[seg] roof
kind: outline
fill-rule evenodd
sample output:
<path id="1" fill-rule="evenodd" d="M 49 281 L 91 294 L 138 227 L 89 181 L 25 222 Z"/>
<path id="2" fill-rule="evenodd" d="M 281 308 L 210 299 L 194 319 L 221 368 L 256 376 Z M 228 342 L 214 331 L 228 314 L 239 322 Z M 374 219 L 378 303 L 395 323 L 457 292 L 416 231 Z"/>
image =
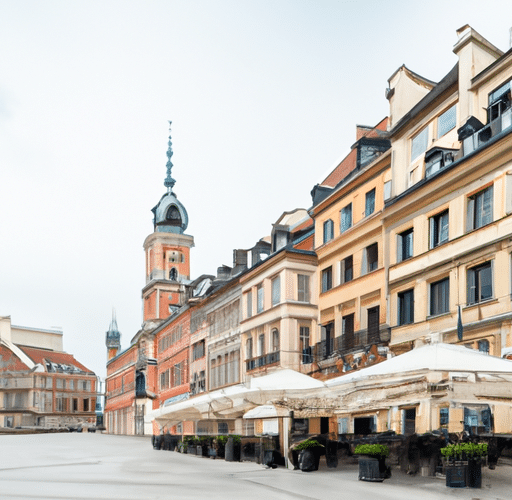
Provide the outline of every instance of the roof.
<path id="1" fill-rule="evenodd" d="M 75 359 L 73 355 L 67 353 L 34 348 L 29 347 L 19 346 L 20 349 L 35 363 L 41 364 L 46 367 L 47 362 L 50 362 L 56 365 L 66 365 L 77 368 L 83 372 L 92 373 L 93 372 Z"/>
<path id="2" fill-rule="evenodd" d="M 512 361 L 488 355 L 466 347 L 442 343 L 436 343 L 414 349 L 408 352 L 369 367 L 326 381 L 326 386 L 335 386 L 372 377 L 401 374 L 423 370 L 440 371 L 507 373 L 512 374 Z"/>

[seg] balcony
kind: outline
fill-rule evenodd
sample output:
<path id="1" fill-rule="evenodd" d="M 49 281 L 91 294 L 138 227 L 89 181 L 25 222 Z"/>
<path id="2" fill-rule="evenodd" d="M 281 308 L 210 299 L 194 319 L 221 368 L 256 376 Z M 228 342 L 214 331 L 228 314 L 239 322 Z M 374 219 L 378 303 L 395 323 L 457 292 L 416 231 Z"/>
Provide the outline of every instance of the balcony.
<path id="1" fill-rule="evenodd" d="M 512 107 L 510 107 L 503 111 L 502 114 L 484 126 L 473 117 L 470 117 L 465 125 L 458 130 L 458 136 L 463 144 L 463 152 L 464 156 L 484 146 L 487 142 L 500 133 L 508 129 L 512 126 Z"/>
<path id="2" fill-rule="evenodd" d="M 246 371 L 254 370 L 254 369 L 266 366 L 280 362 L 280 351 L 276 351 L 271 353 L 254 358 L 246 360 Z"/>
<path id="3" fill-rule="evenodd" d="M 370 346 L 382 344 L 389 341 L 390 337 L 390 328 L 384 326 L 372 332 L 366 329 L 321 341 L 303 351 L 302 356 L 302 363 L 318 362 L 331 358 L 339 358 Z"/>

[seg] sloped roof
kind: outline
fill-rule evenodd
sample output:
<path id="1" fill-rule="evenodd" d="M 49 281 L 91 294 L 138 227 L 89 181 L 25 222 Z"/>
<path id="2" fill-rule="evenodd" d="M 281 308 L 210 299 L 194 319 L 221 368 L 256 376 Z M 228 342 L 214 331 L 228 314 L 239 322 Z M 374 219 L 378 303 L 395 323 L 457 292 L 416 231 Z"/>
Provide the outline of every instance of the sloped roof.
<path id="1" fill-rule="evenodd" d="M 24 353 L 31 358 L 34 363 L 38 363 L 46 367 L 46 362 L 51 362 L 55 364 L 68 365 L 74 366 L 84 372 L 93 373 L 93 372 L 75 359 L 73 355 L 67 353 L 34 348 L 29 347 L 19 346 Z"/>
<path id="2" fill-rule="evenodd" d="M 335 386 L 371 377 L 399 374 L 421 370 L 499 373 L 512 373 L 512 361 L 485 354 L 465 347 L 442 343 L 436 343 L 414 349 L 408 352 L 369 367 L 326 381 L 328 387 Z"/>

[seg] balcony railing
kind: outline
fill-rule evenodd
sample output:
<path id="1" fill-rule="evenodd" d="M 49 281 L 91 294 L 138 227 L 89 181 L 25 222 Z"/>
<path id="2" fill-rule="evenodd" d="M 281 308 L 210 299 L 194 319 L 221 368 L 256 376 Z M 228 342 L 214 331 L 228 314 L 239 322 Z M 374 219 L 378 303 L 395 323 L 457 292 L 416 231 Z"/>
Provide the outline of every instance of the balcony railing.
<path id="1" fill-rule="evenodd" d="M 332 357 L 341 357 L 361 349 L 372 345 L 381 344 L 389 340 L 390 334 L 390 327 L 382 327 L 378 330 L 370 331 L 366 329 L 333 338 L 327 340 L 323 340 L 304 350 L 302 354 L 302 363 L 308 363 L 322 361 Z"/>
<path id="2" fill-rule="evenodd" d="M 246 370 L 249 371 L 258 368 L 276 363 L 280 361 L 280 354 L 279 350 L 271 353 L 247 360 L 246 361 Z"/>

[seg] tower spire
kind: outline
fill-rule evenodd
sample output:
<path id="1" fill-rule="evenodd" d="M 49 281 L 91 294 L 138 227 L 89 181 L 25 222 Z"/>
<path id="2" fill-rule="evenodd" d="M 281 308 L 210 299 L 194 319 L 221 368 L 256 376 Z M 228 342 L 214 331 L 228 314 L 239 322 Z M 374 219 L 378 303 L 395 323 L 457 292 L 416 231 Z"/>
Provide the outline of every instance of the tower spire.
<path id="1" fill-rule="evenodd" d="M 167 188 L 169 194 L 173 193 L 172 192 L 172 188 L 174 187 L 175 181 L 171 176 L 171 172 L 173 165 L 171 161 L 171 158 L 173 154 L 172 147 L 171 133 L 171 129 L 172 121 L 169 121 L 169 137 L 167 155 L 168 160 L 166 165 L 167 169 L 167 175 L 165 179 L 164 184 Z"/>

